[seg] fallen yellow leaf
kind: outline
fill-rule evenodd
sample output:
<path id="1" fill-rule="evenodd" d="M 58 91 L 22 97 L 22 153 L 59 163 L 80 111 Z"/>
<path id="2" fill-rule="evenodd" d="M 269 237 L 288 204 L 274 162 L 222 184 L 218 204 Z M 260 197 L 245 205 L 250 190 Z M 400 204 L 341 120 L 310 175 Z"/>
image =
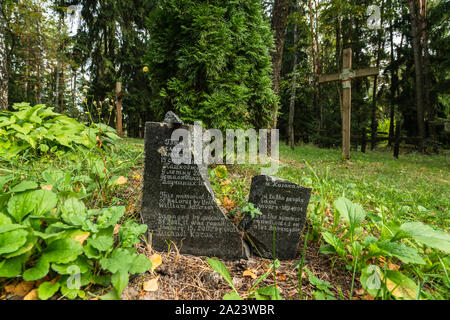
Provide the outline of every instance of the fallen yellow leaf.
<path id="1" fill-rule="evenodd" d="M 150 262 L 151 260 L 152 264 L 151 272 L 155 272 L 154 271 L 158 266 L 162 264 L 162 257 L 158 254 L 154 254 L 150 257 Z"/>
<path id="2" fill-rule="evenodd" d="M 38 289 L 34 289 L 28 293 L 24 298 L 24 300 L 39 300 L 38 293 Z"/>
<path id="3" fill-rule="evenodd" d="M 116 185 L 122 185 L 126 183 L 127 183 L 128 179 L 125 177 L 122 176 L 120 177 L 119 178 L 115 180 L 113 184 Z"/>
<path id="4" fill-rule="evenodd" d="M 398 271 L 400 268 L 401 267 L 396 264 L 390 262 L 388 265 L 388 269 L 391 270 Z"/>
<path id="5" fill-rule="evenodd" d="M 251 277 L 252 279 L 256 279 L 257 277 L 256 272 L 257 274 L 257 271 L 253 269 L 248 269 L 243 272 L 243 276 L 246 277 Z"/>
<path id="6" fill-rule="evenodd" d="M 84 241 L 85 242 L 88 237 L 89 239 L 90 233 L 88 232 L 84 232 L 79 234 L 78 234 L 72 239 L 74 240 L 81 243 L 81 245 L 84 245 Z"/>
<path id="7" fill-rule="evenodd" d="M 157 291 L 159 287 L 158 285 L 159 275 L 157 278 L 147 281 L 143 283 L 143 287 L 144 291 L 149 292 L 153 292 Z"/>

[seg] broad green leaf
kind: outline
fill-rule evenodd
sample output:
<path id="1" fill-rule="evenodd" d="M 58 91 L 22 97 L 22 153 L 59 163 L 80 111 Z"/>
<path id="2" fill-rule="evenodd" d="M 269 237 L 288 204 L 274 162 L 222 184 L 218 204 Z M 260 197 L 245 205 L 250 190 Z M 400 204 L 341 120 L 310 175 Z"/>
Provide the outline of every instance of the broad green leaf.
<path id="1" fill-rule="evenodd" d="M 109 258 L 102 258 L 100 261 L 102 268 L 111 272 L 111 273 L 115 273 L 119 271 L 119 270 L 124 271 L 129 271 L 133 263 L 135 258 L 135 254 L 125 249 L 120 248 L 114 250 Z"/>
<path id="2" fill-rule="evenodd" d="M 113 247 L 114 243 L 114 239 L 111 237 L 105 236 L 101 236 L 94 239 L 89 239 L 88 242 L 92 247 L 100 251 L 106 251 L 110 250 Z"/>
<path id="3" fill-rule="evenodd" d="M 46 169 L 42 174 L 42 175 L 46 182 L 46 184 L 51 185 L 56 187 L 63 179 L 64 177 L 64 172 L 58 169 Z"/>
<path id="4" fill-rule="evenodd" d="M 4 225 L 0 225 L 0 234 L 16 230 L 21 229 L 26 229 L 27 227 L 23 225 L 15 224 L 2 224 Z"/>
<path id="5" fill-rule="evenodd" d="M 38 293 L 39 299 L 43 300 L 47 300 L 56 294 L 60 288 L 60 286 L 59 282 L 57 282 L 53 284 L 50 282 L 45 282 L 41 284 L 38 289 Z"/>
<path id="6" fill-rule="evenodd" d="M 0 233 L 2 233 L 1 231 L 1 227 L 4 225 L 8 225 L 12 224 L 12 220 L 7 216 L 4 214 L 0 212 Z"/>
<path id="7" fill-rule="evenodd" d="M 125 212 L 126 208 L 123 206 L 116 206 L 118 207 L 113 207 L 102 210 L 102 214 L 98 216 L 97 223 L 101 229 L 107 228 L 111 226 L 115 226 L 120 220 L 123 216 Z"/>
<path id="8" fill-rule="evenodd" d="M 321 290 L 325 290 L 332 286 L 331 285 L 328 281 L 325 281 L 321 280 L 312 273 L 309 269 L 305 267 L 305 269 L 309 275 L 308 280 L 311 284 L 315 286 L 319 289 Z"/>
<path id="9" fill-rule="evenodd" d="M 23 254 L 28 253 L 35 247 L 37 240 L 37 238 L 32 234 L 28 234 L 27 237 L 27 239 L 24 245 L 19 248 L 18 250 L 4 255 L 4 257 L 8 259 L 11 258 L 23 255 Z"/>
<path id="10" fill-rule="evenodd" d="M 207 258 L 206 260 L 209 265 L 210 265 L 212 269 L 219 273 L 227 282 L 234 290 L 235 288 L 230 275 L 229 272 L 224 264 L 220 261 L 216 259 Z"/>
<path id="11" fill-rule="evenodd" d="M 328 232 L 323 232 L 322 235 L 325 241 L 332 246 L 333 246 L 337 254 L 342 257 L 345 257 L 346 253 L 344 244 L 341 239 L 340 239 L 335 235 L 332 234 Z"/>
<path id="12" fill-rule="evenodd" d="M 17 193 L 35 189 L 39 186 L 38 185 L 36 182 L 32 181 L 26 181 L 26 180 L 21 182 L 12 188 L 9 192 L 12 193 Z"/>
<path id="13" fill-rule="evenodd" d="M 262 287 L 257 290 L 257 293 L 260 295 L 267 296 L 271 298 L 271 300 L 282 300 L 279 290 L 274 286 L 268 286 L 266 287 Z"/>
<path id="14" fill-rule="evenodd" d="M 45 250 L 43 256 L 42 254 L 42 259 L 44 259 L 48 262 L 53 262 L 59 264 L 65 264 L 76 260 L 79 255 L 83 253 L 82 245 L 78 242 L 74 240 L 70 239 L 58 239 L 51 243 Z"/>
<path id="15" fill-rule="evenodd" d="M 419 289 L 416 283 L 411 279 L 400 272 L 388 270 L 386 273 L 386 286 L 393 296 L 399 299 L 409 300 L 413 300 L 417 299 Z"/>
<path id="16" fill-rule="evenodd" d="M 362 223 L 365 218 L 366 214 L 364 210 L 360 205 L 349 200 L 343 197 L 341 197 L 334 202 L 335 207 L 344 218 L 351 228 L 354 229 Z"/>
<path id="17" fill-rule="evenodd" d="M 16 277 L 22 274 L 23 265 L 28 257 L 28 255 L 21 255 L 23 256 L 18 256 L 10 259 L 6 259 L 1 262 L 0 263 L 0 278 L 4 277 L 5 278 L 11 278 Z"/>
<path id="18" fill-rule="evenodd" d="M 34 215 L 39 216 L 41 216 L 55 208 L 57 203 L 57 198 L 56 194 L 51 191 L 45 190 L 35 190 L 30 196 L 35 204 L 34 213 Z"/>
<path id="19" fill-rule="evenodd" d="M 31 195 L 32 191 L 30 192 L 20 193 L 15 195 L 8 201 L 7 208 L 8 212 L 18 223 L 22 222 L 23 218 L 29 214 L 33 211 L 35 207 L 35 203 L 33 200 Z"/>
<path id="20" fill-rule="evenodd" d="M 417 264 L 425 264 L 425 262 L 419 254 L 417 250 L 404 244 L 396 242 L 385 241 L 381 241 L 374 244 L 380 249 L 381 249 L 384 254 L 395 257 L 399 259 L 406 264 L 410 263 Z"/>
<path id="21" fill-rule="evenodd" d="M 79 256 L 76 260 L 71 262 L 67 264 L 57 264 L 53 263 L 51 266 L 52 270 L 62 275 L 70 275 L 74 273 L 71 271 L 74 266 L 78 268 L 80 273 L 84 274 L 85 273 L 89 271 L 91 267 L 90 268 L 89 261 L 83 256 Z"/>
<path id="22" fill-rule="evenodd" d="M 106 169 L 104 164 L 103 161 L 99 160 L 95 160 L 91 165 L 91 169 L 93 173 L 101 179 L 105 178 L 106 176 Z"/>
<path id="23" fill-rule="evenodd" d="M 100 300 L 120 300 L 120 297 L 118 296 L 116 291 L 114 290 L 112 290 L 112 291 L 104 295 L 99 297 Z"/>
<path id="24" fill-rule="evenodd" d="M 138 274 L 146 272 L 152 268 L 152 264 L 149 258 L 142 254 L 140 254 L 135 257 L 129 271 L 132 274 Z"/>
<path id="25" fill-rule="evenodd" d="M 111 278 L 111 282 L 116 291 L 118 296 L 122 295 L 121 294 L 128 284 L 129 280 L 129 275 L 127 271 L 119 271 L 115 273 L 114 273 Z"/>
<path id="26" fill-rule="evenodd" d="M 102 257 L 102 255 L 100 251 L 92 247 L 88 241 L 86 245 L 83 248 L 84 254 L 90 259 L 98 259 Z"/>
<path id="27" fill-rule="evenodd" d="M 50 264 L 42 257 L 41 257 L 32 268 L 26 270 L 23 274 L 23 279 L 26 281 L 35 281 L 41 279 L 47 275 L 49 271 L 50 267 Z"/>
<path id="28" fill-rule="evenodd" d="M 238 300 L 242 300 L 244 299 L 240 297 L 236 292 L 233 291 L 229 293 L 224 295 L 223 298 L 223 300 L 234 301 L 232 300 L 236 301 Z"/>
<path id="29" fill-rule="evenodd" d="M 426 245 L 432 248 L 438 249 L 443 251 L 446 253 L 450 253 L 450 235 L 444 232 L 439 230 L 435 230 L 429 226 L 424 224 L 420 222 L 410 222 L 403 224 L 399 229 L 410 236 L 418 242 Z"/>
<path id="30" fill-rule="evenodd" d="M 87 217 L 87 210 L 83 202 L 75 198 L 68 198 L 64 203 L 62 207 L 62 214 L 61 216 L 65 222 L 78 226 L 82 226 L 84 224 Z"/>
<path id="31" fill-rule="evenodd" d="M 370 294 L 375 297 L 379 296 L 381 294 L 382 286 L 382 281 L 383 277 L 381 269 L 375 265 L 369 265 L 363 269 L 361 273 L 360 280 L 361 284 L 365 291 L 366 291 Z"/>
<path id="32" fill-rule="evenodd" d="M 6 253 L 11 253 L 16 251 L 20 248 L 26 243 L 27 239 L 28 232 L 27 231 L 22 229 L 18 229 L 18 230 L 11 231 L 0 234 L 0 255 L 2 255 Z"/>

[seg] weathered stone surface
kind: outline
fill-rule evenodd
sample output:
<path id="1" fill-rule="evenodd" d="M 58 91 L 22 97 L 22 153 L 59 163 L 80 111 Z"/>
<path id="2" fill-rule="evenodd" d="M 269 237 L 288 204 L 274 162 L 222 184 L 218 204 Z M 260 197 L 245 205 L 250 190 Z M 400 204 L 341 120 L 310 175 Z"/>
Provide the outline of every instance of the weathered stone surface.
<path id="1" fill-rule="evenodd" d="M 174 112 L 170 111 L 166 113 L 164 121 L 165 123 L 178 124 L 183 124 L 183 122 Z"/>
<path id="2" fill-rule="evenodd" d="M 143 204 L 142 211 L 143 217 L 152 235 L 152 245 L 154 249 L 162 251 L 167 249 L 172 240 L 177 246 L 181 253 L 191 254 L 201 256 L 213 256 L 225 259 L 239 259 L 244 257 L 243 242 L 240 234 L 234 224 L 228 220 L 216 202 L 208 180 L 206 166 L 194 164 L 174 164 L 171 158 L 172 148 L 180 142 L 171 139 L 173 131 L 180 128 L 193 131 L 191 126 L 176 124 L 147 122 L 145 130 L 145 158 Z"/>
<path id="3" fill-rule="evenodd" d="M 255 176 L 252 180 L 249 202 L 254 204 L 262 213 L 262 215 L 255 215 L 253 220 L 249 215 L 244 218 L 240 227 L 246 231 L 247 240 L 252 251 L 257 255 L 261 254 L 265 258 L 273 258 L 273 244 L 274 226 L 275 228 L 275 255 L 277 259 L 286 260 L 296 258 L 300 237 L 305 224 L 307 209 L 311 194 L 311 189 L 303 187 L 289 181 L 265 175 L 259 176 Z"/>

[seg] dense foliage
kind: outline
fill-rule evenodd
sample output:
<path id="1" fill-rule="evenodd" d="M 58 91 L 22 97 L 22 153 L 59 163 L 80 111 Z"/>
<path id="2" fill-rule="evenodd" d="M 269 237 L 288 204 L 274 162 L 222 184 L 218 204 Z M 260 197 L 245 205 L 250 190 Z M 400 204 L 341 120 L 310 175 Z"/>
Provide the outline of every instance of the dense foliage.
<path id="1" fill-rule="evenodd" d="M 209 127 L 224 128 L 266 127 L 276 99 L 271 89 L 271 64 L 269 52 L 272 42 L 269 25 L 263 17 L 259 1 L 202 1 L 169 0 L 161 1 L 149 19 L 151 37 L 149 50 L 146 59 L 149 69 L 149 75 L 152 87 L 152 108 L 162 113 L 174 108 L 184 119 L 191 121 L 200 120 Z"/>
<path id="2" fill-rule="evenodd" d="M 10 159 L 25 152 L 30 152 L 36 155 L 43 155 L 49 152 L 54 153 L 78 147 L 84 147 L 88 149 L 92 149 L 103 143 L 105 147 L 110 143 L 116 142 L 119 138 L 115 133 L 115 130 L 103 124 L 98 124 L 92 123 L 92 126 L 86 126 L 76 120 L 66 116 L 53 112 L 53 108 L 49 108 L 44 105 L 37 105 L 32 107 L 27 103 L 13 104 L 14 111 L 0 111 L 0 157 Z"/>

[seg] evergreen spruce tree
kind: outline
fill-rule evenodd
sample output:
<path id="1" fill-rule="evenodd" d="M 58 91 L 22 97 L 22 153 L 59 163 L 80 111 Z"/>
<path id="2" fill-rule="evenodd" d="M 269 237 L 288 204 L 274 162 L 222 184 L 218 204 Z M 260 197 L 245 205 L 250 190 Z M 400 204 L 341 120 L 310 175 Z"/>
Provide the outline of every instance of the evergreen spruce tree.
<path id="1" fill-rule="evenodd" d="M 149 19 L 151 36 L 149 53 L 146 58 L 153 93 L 152 108 L 162 114 L 169 110 L 174 110 L 186 121 L 201 121 L 207 126 L 221 129 L 230 128 L 268 127 L 276 97 L 272 90 L 270 50 L 273 46 L 273 39 L 269 24 L 263 16 L 260 0 L 161 0 Z"/>

